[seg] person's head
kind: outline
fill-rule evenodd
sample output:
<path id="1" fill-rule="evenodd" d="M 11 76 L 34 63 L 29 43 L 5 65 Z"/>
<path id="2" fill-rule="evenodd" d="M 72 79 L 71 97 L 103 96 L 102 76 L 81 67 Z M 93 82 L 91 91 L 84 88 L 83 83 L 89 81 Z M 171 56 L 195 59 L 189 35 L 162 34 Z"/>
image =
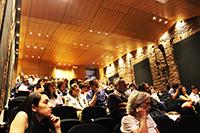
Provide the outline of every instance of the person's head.
<path id="1" fill-rule="evenodd" d="M 44 91 L 48 94 L 47 95 L 50 99 L 53 98 L 57 98 L 56 92 L 56 88 L 55 84 L 51 82 L 46 82 L 48 83 L 45 83 L 44 87 Z"/>
<path id="2" fill-rule="evenodd" d="M 198 94 L 199 90 L 195 85 L 193 85 L 191 86 L 191 90 L 194 94 Z"/>
<path id="3" fill-rule="evenodd" d="M 139 85 L 139 89 L 138 87 L 139 91 L 142 91 L 150 93 L 149 84 L 145 82 L 143 82 Z"/>
<path id="4" fill-rule="evenodd" d="M 70 89 L 69 94 L 74 97 L 77 97 L 79 95 L 80 91 L 80 89 L 77 83 L 73 83 L 75 84 L 72 84 Z"/>
<path id="5" fill-rule="evenodd" d="M 99 88 L 99 83 L 97 79 L 96 79 L 89 81 L 89 84 L 91 88 L 91 89 L 95 91 L 96 90 Z"/>
<path id="6" fill-rule="evenodd" d="M 127 89 L 127 85 L 124 79 L 120 77 L 114 80 L 116 81 L 114 82 L 115 86 L 115 90 L 117 90 L 119 92 L 124 93 Z"/>
<path id="7" fill-rule="evenodd" d="M 89 83 L 85 82 L 80 84 L 79 85 L 80 88 L 82 93 L 88 92 L 90 90 Z"/>
<path id="8" fill-rule="evenodd" d="M 50 102 L 48 96 L 44 93 L 34 92 L 30 94 L 25 101 L 23 105 L 24 110 L 28 115 L 30 118 L 35 119 L 36 116 L 43 117 L 49 117 L 52 113 L 52 104 Z"/>
<path id="9" fill-rule="evenodd" d="M 127 106 L 126 105 L 127 112 L 128 114 L 133 115 L 135 116 L 137 112 L 136 113 L 136 109 L 140 107 L 144 108 L 147 112 L 149 112 L 151 108 L 150 103 L 150 94 L 146 93 L 147 92 L 137 91 L 139 92 L 131 93 L 131 94 L 128 99 Z"/>

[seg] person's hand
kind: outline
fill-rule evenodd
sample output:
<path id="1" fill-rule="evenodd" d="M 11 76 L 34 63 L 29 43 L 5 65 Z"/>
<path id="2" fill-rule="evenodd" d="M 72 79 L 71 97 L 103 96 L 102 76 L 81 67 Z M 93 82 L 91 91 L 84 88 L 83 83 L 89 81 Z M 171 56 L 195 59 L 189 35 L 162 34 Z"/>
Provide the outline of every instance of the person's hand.
<path id="1" fill-rule="evenodd" d="M 52 123 L 53 124 L 55 129 L 60 128 L 61 123 L 60 118 L 52 114 L 49 118 Z"/>
<path id="2" fill-rule="evenodd" d="M 146 109 L 142 107 L 138 107 L 136 110 L 136 111 L 138 115 L 140 120 L 146 120 L 147 118 L 147 113 Z"/>

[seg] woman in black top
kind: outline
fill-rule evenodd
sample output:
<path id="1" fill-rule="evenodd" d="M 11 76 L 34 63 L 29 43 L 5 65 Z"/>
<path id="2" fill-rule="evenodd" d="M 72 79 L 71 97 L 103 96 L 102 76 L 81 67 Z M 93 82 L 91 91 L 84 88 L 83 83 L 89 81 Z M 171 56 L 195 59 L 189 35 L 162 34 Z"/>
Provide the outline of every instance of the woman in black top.
<path id="1" fill-rule="evenodd" d="M 61 133 L 60 118 L 53 115 L 51 109 L 52 111 L 52 106 L 50 102 L 49 103 L 49 99 L 45 93 L 41 93 L 35 92 L 33 93 L 32 93 L 28 96 L 23 105 L 21 111 L 19 111 L 12 122 L 10 126 L 10 133 L 41 133 L 39 132 L 46 133 Z"/>

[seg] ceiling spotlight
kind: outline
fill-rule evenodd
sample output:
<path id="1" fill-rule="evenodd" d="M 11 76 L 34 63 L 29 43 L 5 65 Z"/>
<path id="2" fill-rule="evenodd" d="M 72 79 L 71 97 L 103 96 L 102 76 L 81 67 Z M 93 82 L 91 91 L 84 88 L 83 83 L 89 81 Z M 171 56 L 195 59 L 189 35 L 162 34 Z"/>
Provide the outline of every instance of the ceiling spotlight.
<path id="1" fill-rule="evenodd" d="M 58 63 L 58 65 L 61 65 L 61 63 Z"/>
<path id="2" fill-rule="evenodd" d="M 86 45 L 86 47 L 89 47 L 89 45 Z"/>
<path id="3" fill-rule="evenodd" d="M 22 8 L 17 8 L 18 11 L 22 10 L 20 9 Z"/>
<path id="4" fill-rule="evenodd" d="M 167 24 L 168 22 L 169 21 L 165 21 L 164 24 Z"/>
<path id="5" fill-rule="evenodd" d="M 26 59 L 28 56 L 29 55 L 25 55 Z"/>
<path id="6" fill-rule="evenodd" d="M 16 44 L 19 44 L 19 42 L 16 42 Z"/>
<path id="7" fill-rule="evenodd" d="M 17 21 L 17 24 L 20 24 L 20 21 Z"/>
<path id="8" fill-rule="evenodd" d="M 83 44 L 80 44 L 80 46 L 83 46 Z"/>
<path id="9" fill-rule="evenodd" d="M 18 49 L 15 50 L 18 51 Z"/>
<path id="10" fill-rule="evenodd" d="M 74 43 L 74 45 L 77 45 L 77 43 Z"/>
<path id="11" fill-rule="evenodd" d="M 39 34 L 38 32 L 38 36 L 41 36 L 40 32 Z"/>
<path id="12" fill-rule="evenodd" d="M 108 34 L 109 33 L 105 33 L 106 37 Z"/>
<path id="13" fill-rule="evenodd" d="M 42 50 L 45 48 L 41 47 L 41 51 Z"/>
<path id="14" fill-rule="evenodd" d="M 31 32 L 28 34 L 32 35 L 34 33 Z"/>
<path id="15" fill-rule="evenodd" d="M 153 20 L 156 20 L 156 17 L 154 15 Z"/>
<path id="16" fill-rule="evenodd" d="M 93 30 L 89 30 L 89 32 L 93 32 Z"/>
<path id="17" fill-rule="evenodd" d="M 37 49 L 37 46 L 34 46 L 34 49 Z"/>
<path id="18" fill-rule="evenodd" d="M 159 19 L 159 22 L 163 21 L 161 20 L 163 19 Z"/>
<path id="19" fill-rule="evenodd" d="M 19 37 L 19 33 L 16 33 L 16 36 Z"/>
<path id="20" fill-rule="evenodd" d="M 34 58 L 34 56 L 30 56 L 33 58 Z"/>
<path id="21" fill-rule="evenodd" d="M 27 44 L 27 48 L 30 48 L 29 44 L 28 46 Z"/>
<path id="22" fill-rule="evenodd" d="M 99 34 L 102 32 L 99 32 L 101 31 L 97 32 Z"/>

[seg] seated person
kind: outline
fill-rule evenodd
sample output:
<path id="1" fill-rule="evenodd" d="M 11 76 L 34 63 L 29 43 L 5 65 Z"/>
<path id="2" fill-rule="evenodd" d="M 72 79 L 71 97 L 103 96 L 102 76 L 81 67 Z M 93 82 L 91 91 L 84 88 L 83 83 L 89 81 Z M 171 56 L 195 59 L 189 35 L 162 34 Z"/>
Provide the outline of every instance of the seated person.
<path id="1" fill-rule="evenodd" d="M 157 126 L 153 119 L 149 114 L 150 108 L 151 108 L 150 103 L 150 96 L 148 93 L 140 91 L 139 91 L 135 93 L 131 93 L 131 94 L 128 99 L 127 106 L 126 105 L 127 113 L 129 115 L 124 116 L 121 121 L 121 131 L 124 133 L 159 133 L 159 131 L 157 128 Z"/>
<path id="2" fill-rule="evenodd" d="M 106 108 L 107 106 L 107 95 L 103 89 L 99 87 L 99 83 L 97 79 L 96 79 L 89 81 L 89 83 L 91 90 L 89 90 L 86 97 L 89 102 L 89 106 L 96 106 Z"/>
<path id="3" fill-rule="evenodd" d="M 52 108 L 52 106 L 50 102 L 49 103 L 49 99 L 46 94 L 42 93 L 34 92 L 30 94 L 25 101 L 21 109 L 23 111 L 19 111 L 16 115 L 10 126 L 10 130 L 9 133 L 26 133 L 24 132 L 33 133 L 41 132 L 45 133 L 49 133 L 53 131 L 56 133 L 61 133 L 61 125 L 60 118 L 53 115 L 51 110 Z"/>
<path id="4" fill-rule="evenodd" d="M 71 86 L 69 93 L 65 96 L 64 97 L 65 101 L 65 105 L 74 107 L 75 108 L 78 110 L 83 110 L 84 107 L 82 107 L 79 100 L 80 100 L 79 97 L 80 93 L 80 89 L 77 83 L 73 83 Z"/>
<path id="5" fill-rule="evenodd" d="M 118 122 L 120 122 L 122 117 L 125 115 L 126 115 L 126 104 L 128 100 L 128 95 L 126 95 L 127 85 L 123 78 L 117 78 L 115 81 L 115 86 L 114 90 L 115 89 L 113 93 L 109 94 L 108 99 L 108 106 L 110 113 L 111 117 L 117 121 Z"/>

